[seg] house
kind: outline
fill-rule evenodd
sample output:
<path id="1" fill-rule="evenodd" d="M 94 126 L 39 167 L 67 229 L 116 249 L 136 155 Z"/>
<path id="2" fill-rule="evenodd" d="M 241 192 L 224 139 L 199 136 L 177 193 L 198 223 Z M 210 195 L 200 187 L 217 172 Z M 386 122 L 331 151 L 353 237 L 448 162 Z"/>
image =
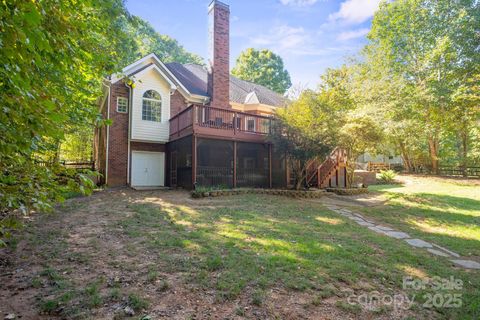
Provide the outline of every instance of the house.
<path id="1" fill-rule="evenodd" d="M 267 139 L 276 109 L 285 105 L 285 98 L 267 88 L 231 76 L 229 70 L 229 6 L 215 0 L 208 6 L 210 55 L 207 68 L 196 64 L 163 63 L 153 53 L 124 68 L 121 76 L 114 75 L 104 84 L 104 94 L 100 102 L 101 111 L 104 117 L 111 120 L 111 125 L 96 129 L 94 150 L 97 169 L 104 177 L 104 183 L 110 186 L 128 185 L 136 188 L 164 186 L 192 188 L 196 185 L 222 185 L 228 187 L 287 187 L 290 179 L 285 156 L 279 153 Z M 315 172 L 315 167 L 309 180 L 316 181 Z"/>

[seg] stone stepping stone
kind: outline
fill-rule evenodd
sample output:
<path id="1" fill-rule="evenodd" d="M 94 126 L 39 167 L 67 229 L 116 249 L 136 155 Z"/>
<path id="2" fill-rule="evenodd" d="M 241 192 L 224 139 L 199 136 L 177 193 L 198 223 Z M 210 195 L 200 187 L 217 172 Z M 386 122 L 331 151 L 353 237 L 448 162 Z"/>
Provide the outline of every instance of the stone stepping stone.
<path id="1" fill-rule="evenodd" d="M 445 257 L 450 257 L 450 255 L 442 251 L 434 249 L 427 249 L 427 251 L 435 255 Z"/>
<path id="2" fill-rule="evenodd" d="M 389 227 L 386 227 L 381 225 L 377 225 L 376 227 L 381 230 L 386 231 L 395 231 L 395 230 Z"/>
<path id="3" fill-rule="evenodd" d="M 339 212 L 336 213 L 343 215 L 344 216 L 354 217 L 353 216 L 353 215 L 349 213 Z"/>
<path id="4" fill-rule="evenodd" d="M 465 268 L 470 269 L 480 269 L 480 263 L 476 262 L 477 261 L 465 260 L 450 260 L 454 263 Z"/>
<path id="5" fill-rule="evenodd" d="M 385 234 L 390 237 L 397 239 L 406 239 L 411 237 L 406 233 L 397 231 L 396 231 L 384 231 Z"/>
<path id="6" fill-rule="evenodd" d="M 422 248 L 432 248 L 432 245 L 429 243 L 423 240 L 419 239 L 406 239 L 405 241 L 412 246 Z"/>
<path id="7" fill-rule="evenodd" d="M 369 229 L 376 232 L 381 234 L 385 234 L 385 231 L 378 228 L 376 227 L 378 226 L 372 226 L 367 228 Z"/>
<path id="8" fill-rule="evenodd" d="M 433 244 L 433 246 L 434 246 L 453 256 L 458 258 L 461 256 L 457 253 L 440 246 L 436 244 Z"/>
<path id="9" fill-rule="evenodd" d="M 350 218 L 350 219 L 355 221 L 358 222 L 364 222 L 364 220 L 360 218 L 353 216 L 352 216 L 348 218 Z"/>
<path id="10" fill-rule="evenodd" d="M 365 221 L 356 221 L 356 223 L 362 226 L 371 227 L 375 226 L 373 225 L 375 224 Z"/>

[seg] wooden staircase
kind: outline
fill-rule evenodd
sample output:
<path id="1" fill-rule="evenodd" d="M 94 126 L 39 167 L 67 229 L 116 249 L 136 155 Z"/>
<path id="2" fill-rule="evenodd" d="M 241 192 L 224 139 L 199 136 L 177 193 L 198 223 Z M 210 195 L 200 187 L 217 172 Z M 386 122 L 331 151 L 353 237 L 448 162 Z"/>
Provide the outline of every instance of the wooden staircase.
<path id="1" fill-rule="evenodd" d="M 331 153 L 321 164 L 319 161 L 313 161 L 307 168 L 307 173 L 306 180 L 309 187 L 323 188 L 330 187 L 346 187 L 346 180 L 345 171 L 347 159 L 346 150 L 336 147 Z M 339 181 L 339 177 L 343 177 L 343 181 Z"/>

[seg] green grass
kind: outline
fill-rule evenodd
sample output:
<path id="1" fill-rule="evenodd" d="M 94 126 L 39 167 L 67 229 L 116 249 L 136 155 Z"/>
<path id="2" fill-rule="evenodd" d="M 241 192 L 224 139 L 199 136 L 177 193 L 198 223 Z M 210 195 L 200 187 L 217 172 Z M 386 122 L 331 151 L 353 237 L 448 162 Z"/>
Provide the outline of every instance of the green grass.
<path id="1" fill-rule="evenodd" d="M 262 305 L 269 288 L 281 286 L 292 293 L 306 291 L 315 297 L 311 304 L 318 304 L 321 299 L 335 296 L 339 297 L 338 307 L 349 313 L 358 314 L 358 308 L 346 304 L 343 290 L 346 286 L 357 293 L 375 290 L 384 293 L 393 293 L 402 290 L 402 279 L 406 276 L 447 278 L 451 276 L 464 280 L 463 299 L 464 306 L 460 309 L 436 309 L 442 318 L 478 317 L 480 278 L 476 273 L 452 268 L 448 260 L 435 257 L 422 250 L 413 250 L 406 243 L 377 234 L 352 222 L 314 202 L 288 199 L 282 197 L 254 195 L 249 194 L 229 198 L 227 202 L 221 199 L 212 200 L 206 205 L 200 200 L 197 206 L 173 205 L 159 207 L 152 204 L 132 204 L 129 209 L 136 213 L 118 223 L 123 229 L 117 229 L 131 237 L 132 246 L 141 246 L 158 256 L 158 263 L 165 272 L 184 274 L 186 282 L 215 292 L 218 301 L 234 299 L 242 294 L 249 293 L 252 305 Z M 464 224 L 472 223 L 479 217 L 472 213 L 474 204 L 468 200 L 463 209 L 469 212 Z M 419 317 L 432 311 L 420 307 L 418 311 Z M 416 301 L 422 302 L 421 295 L 427 291 L 417 292 Z M 478 238 L 470 240 L 478 242 Z"/>
<path id="2" fill-rule="evenodd" d="M 419 237 L 425 240 L 434 242 L 439 245 L 444 246 L 464 256 L 474 256 L 480 259 L 480 186 L 461 184 L 453 180 L 423 177 L 417 177 L 415 183 L 409 183 L 402 185 L 385 185 L 371 186 L 371 190 L 382 193 L 389 199 L 384 206 L 362 209 L 363 213 L 377 221 L 384 223 L 406 232 L 415 237 Z"/>

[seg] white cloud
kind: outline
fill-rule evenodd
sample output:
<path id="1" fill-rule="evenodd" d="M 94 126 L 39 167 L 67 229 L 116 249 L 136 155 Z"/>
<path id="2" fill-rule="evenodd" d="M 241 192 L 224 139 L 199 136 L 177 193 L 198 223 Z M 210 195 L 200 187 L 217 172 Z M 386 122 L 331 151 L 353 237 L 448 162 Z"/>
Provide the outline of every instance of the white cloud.
<path id="1" fill-rule="evenodd" d="M 309 6 L 314 4 L 319 0 L 280 0 L 280 2 L 284 5 L 297 6 L 302 7 Z"/>
<path id="2" fill-rule="evenodd" d="M 340 33 L 337 37 L 337 39 L 341 41 L 345 41 L 362 37 L 366 35 L 370 30 L 367 28 L 360 28 L 362 29 L 347 31 Z"/>
<path id="3" fill-rule="evenodd" d="M 261 46 L 271 48 L 276 51 L 281 52 L 298 47 L 304 45 L 310 41 L 310 37 L 302 27 L 292 27 L 288 25 L 280 25 L 270 29 L 267 33 L 263 34 L 259 34 L 254 37 L 250 39 L 253 46 Z"/>
<path id="4" fill-rule="evenodd" d="M 332 21 L 342 20 L 348 23 L 361 23 L 367 20 L 372 17 L 374 13 L 378 8 L 379 4 L 381 0 L 347 0 L 341 3 L 340 10 L 330 15 L 329 18 Z"/>

